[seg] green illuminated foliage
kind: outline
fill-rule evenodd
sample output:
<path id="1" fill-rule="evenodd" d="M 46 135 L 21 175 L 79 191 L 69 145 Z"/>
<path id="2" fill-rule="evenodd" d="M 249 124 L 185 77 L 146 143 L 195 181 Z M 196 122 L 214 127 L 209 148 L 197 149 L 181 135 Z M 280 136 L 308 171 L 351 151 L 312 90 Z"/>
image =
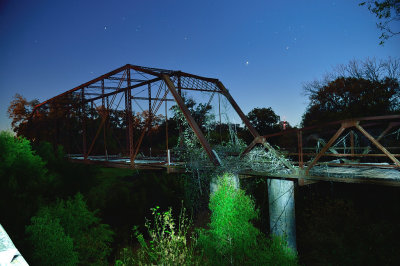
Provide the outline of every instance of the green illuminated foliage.
<path id="1" fill-rule="evenodd" d="M 116 261 L 116 265 L 198 265 L 200 261 L 199 257 L 195 255 L 194 248 L 196 239 L 192 237 L 192 242 L 190 246 L 187 241 L 188 230 L 192 222 L 185 216 L 185 210 L 184 208 L 179 217 L 178 224 L 176 224 L 172 216 L 171 208 L 165 212 L 160 212 L 158 205 L 157 207 L 151 209 L 153 217 L 153 223 L 147 221 L 145 225 L 148 231 L 150 237 L 150 241 L 146 242 L 143 235 L 138 230 L 137 225 L 133 229 L 134 233 L 141 247 L 135 255 L 126 248 L 122 251 L 120 259 Z"/>
<path id="2" fill-rule="evenodd" d="M 198 240 L 199 246 L 203 249 L 207 264 L 224 265 L 296 265 L 296 257 L 286 246 L 284 241 L 277 239 L 270 240 L 265 238 L 261 233 L 250 221 L 258 218 L 258 212 L 252 199 L 242 190 L 235 188 L 232 181 L 234 177 L 226 173 L 219 181 L 218 189 L 211 197 L 209 207 L 212 212 L 211 221 L 207 230 L 200 230 Z"/>

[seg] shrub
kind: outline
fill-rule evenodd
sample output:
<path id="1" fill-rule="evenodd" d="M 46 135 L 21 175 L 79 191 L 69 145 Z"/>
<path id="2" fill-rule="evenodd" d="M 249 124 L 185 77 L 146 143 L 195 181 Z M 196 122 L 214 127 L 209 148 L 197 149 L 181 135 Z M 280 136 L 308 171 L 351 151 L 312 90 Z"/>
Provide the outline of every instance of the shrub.
<path id="1" fill-rule="evenodd" d="M 32 192 L 36 192 L 45 184 L 52 180 L 47 174 L 47 170 L 45 167 L 45 162 L 31 150 L 30 142 L 26 139 L 21 137 L 15 137 L 9 132 L 2 131 L 0 134 L 0 184 L 1 194 L 6 193 L 6 195 L 11 195 L 15 197 L 22 198 L 27 197 Z"/>
<path id="2" fill-rule="evenodd" d="M 44 198 L 52 188 L 54 181 L 54 176 L 48 174 L 43 160 L 31 150 L 30 142 L 26 139 L 21 137 L 15 137 L 9 132 L 2 131 L 0 134 L 0 220 L 10 233 L 18 238 L 22 238 L 23 232 L 22 228 L 29 223 L 29 220 L 34 214 L 43 202 Z M 24 211 L 14 211 L 22 209 Z"/>
<path id="3" fill-rule="evenodd" d="M 40 215 L 31 218 L 32 224 L 26 227 L 26 231 L 29 235 L 29 239 L 33 247 L 34 251 L 32 258 L 38 265 L 77 265 L 78 261 L 78 256 L 77 252 L 73 250 L 73 242 L 72 238 L 65 234 L 64 228 L 60 225 L 60 220 L 55 217 L 54 219 L 47 208 L 42 211 Z"/>
<path id="4" fill-rule="evenodd" d="M 253 200 L 240 189 L 235 189 L 232 176 L 228 174 L 224 174 L 219 180 L 218 189 L 211 197 L 209 207 L 212 212 L 209 229 L 205 229 L 199 230 L 198 244 L 204 250 L 205 262 L 209 264 L 224 265 L 283 265 L 287 265 L 296 264 L 296 257 L 287 247 L 285 242 L 280 239 L 266 239 L 257 228 L 254 227 L 250 220 L 258 218 L 258 210 L 256 210 Z"/>
<path id="5" fill-rule="evenodd" d="M 191 222 L 185 215 L 185 211 L 184 207 L 180 214 L 177 226 L 173 220 L 171 208 L 167 211 L 162 213 L 159 212 L 159 207 L 151 208 L 154 220 L 153 224 L 146 220 L 145 226 L 147 229 L 150 236 L 150 240 L 147 244 L 142 234 L 138 232 L 138 227 L 134 227 L 135 236 L 138 240 L 141 247 L 135 255 L 128 249 L 124 249 L 121 254 L 121 258 L 116 261 L 116 265 L 172 265 L 198 265 L 200 261 L 198 256 L 194 253 L 195 238 L 191 238 L 193 242 L 190 246 L 187 240 L 187 233 Z"/>
<path id="6" fill-rule="evenodd" d="M 94 215 L 96 214 L 88 209 L 82 195 L 79 192 L 75 197 L 66 201 L 60 200 L 52 206 L 41 208 L 36 216 L 32 218 L 32 223 L 46 219 L 57 222 L 61 227 L 67 236 L 74 241 L 73 249 L 78 255 L 80 264 L 86 265 L 93 264 L 99 265 L 104 264 L 108 264 L 106 260 L 111 251 L 109 246 L 112 240 L 112 232 L 107 224 L 101 224 L 99 218 Z M 35 246 L 34 257 L 37 257 L 44 252 L 48 247 L 46 244 L 39 246 Z M 36 235 L 35 239 L 41 239 L 41 241 L 46 242 L 48 237 L 45 233 L 41 235 L 39 231 Z M 27 232 L 31 232 L 32 226 L 27 226 Z M 52 265 L 58 265 L 55 261 Z M 60 248 L 60 244 L 56 247 Z"/>

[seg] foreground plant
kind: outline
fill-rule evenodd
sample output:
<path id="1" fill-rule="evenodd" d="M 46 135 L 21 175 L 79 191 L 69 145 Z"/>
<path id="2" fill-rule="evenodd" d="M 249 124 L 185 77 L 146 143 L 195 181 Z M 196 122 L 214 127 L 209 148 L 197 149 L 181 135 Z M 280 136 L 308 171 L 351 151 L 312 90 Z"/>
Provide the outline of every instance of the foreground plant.
<path id="1" fill-rule="evenodd" d="M 36 215 L 31 220 L 31 224 L 26 227 L 26 231 L 29 237 L 30 243 L 33 247 L 33 258 L 38 265 L 75 265 L 79 262 L 82 265 L 107 265 L 107 258 L 111 251 L 111 245 L 113 233 L 107 224 L 102 224 L 100 218 L 97 217 L 95 212 L 89 210 L 83 197 L 79 192 L 74 197 L 67 200 L 58 200 L 57 203 L 41 208 Z"/>
<path id="2" fill-rule="evenodd" d="M 234 176 L 230 174 L 224 174 L 219 180 L 217 191 L 211 196 L 209 207 L 212 212 L 209 229 L 205 229 L 199 230 L 198 244 L 204 251 L 205 263 L 212 265 L 296 265 L 296 255 L 288 248 L 286 243 L 281 239 L 276 238 L 272 239 L 268 239 L 250 222 L 258 217 L 258 211 L 255 207 L 254 201 L 240 189 L 236 189 L 234 183 Z"/>
<path id="3" fill-rule="evenodd" d="M 140 244 L 140 248 L 134 255 L 129 249 L 125 248 L 121 253 L 120 259 L 116 261 L 116 265 L 198 265 L 200 262 L 200 257 L 195 254 L 195 249 L 196 239 L 192 236 L 190 245 L 187 241 L 188 230 L 191 225 L 190 219 L 186 217 L 184 207 L 179 217 L 178 224 L 176 224 L 172 216 L 171 207 L 168 211 L 160 213 L 158 205 L 157 207 L 151 209 L 154 220 L 152 224 L 150 221 L 146 221 L 145 226 L 147 228 L 150 238 L 150 242 L 146 242 L 143 235 L 139 232 L 137 226 L 134 227 L 134 233 Z"/>

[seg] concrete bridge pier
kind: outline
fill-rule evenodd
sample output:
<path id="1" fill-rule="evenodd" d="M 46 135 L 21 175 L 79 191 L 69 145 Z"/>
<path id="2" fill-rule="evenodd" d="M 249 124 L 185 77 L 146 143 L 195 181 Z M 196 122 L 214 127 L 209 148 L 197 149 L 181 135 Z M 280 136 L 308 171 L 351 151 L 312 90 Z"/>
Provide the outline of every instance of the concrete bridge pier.
<path id="1" fill-rule="evenodd" d="M 294 192 L 294 181 L 287 180 L 273 179 L 268 179 L 268 195 L 269 205 L 270 227 L 270 231 L 272 235 L 282 236 L 286 238 L 288 245 L 293 251 L 297 252 L 296 239 L 295 205 Z"/>

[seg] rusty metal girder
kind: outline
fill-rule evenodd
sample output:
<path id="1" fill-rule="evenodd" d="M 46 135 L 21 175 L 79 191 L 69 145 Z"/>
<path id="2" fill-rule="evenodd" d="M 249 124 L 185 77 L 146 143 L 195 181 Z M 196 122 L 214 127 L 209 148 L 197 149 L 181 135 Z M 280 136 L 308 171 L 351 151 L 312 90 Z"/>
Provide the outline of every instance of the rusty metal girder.
<path id="1" fill-rule="evenodd" d="M 343 133 L 346 128 L 343 124 L 342 125 L 339 129 L 335 134 L 322 149 L 308 166 L 306 169 L 306 174 L 308 175 L 310 170 L 317 162 L 321 157 L 321 156 L 325 154 L 325 153 L 338 137 Z"/>
<path id="2" fill-rule="evenodd" d="M 156 82 L 162 80 L 159 78 L 155 78 L 138 84 L 132 85 L 129 87 L 121 88 L 112 92 L 104 94 L 103 96 L 100 96 L 85 100 L 85 102 L 89 102 L 101 99 L 103 97 L 108 97 L 119 93 L 124 92 L 127 90 L 129 90 L 143 86 L 151 83 Z"/>
<path id="3" fill-rule="evenodd" d="M 255 138 L 261 135 L 259 135 L 259 134 L 244 114 L 233 98 L 230 94 L 229 92 L 219 80 L 217 83 L 217 85 L 220 89 L 221 90 L 223 95 L 225 96 L 232 106 L 251 133 L 253 136 Z"/>
<path id="4" fill-rule="evenodd" d="M 101 76 L 85 83 L 78 86 L 72 89 L 60 94 L 45 101 L 35 106 L 34 110 L 40 107 L 41 106 L 46 104 L 58 98 L 66 95 L 84 88 L 87 87 L 92 84 L 102 80 L 106 78 L 116 74 L 126 69 L 127 69 L 128 65 L 125 65 Z"/>
<path id="5" fill-rule="evenodd" d="M 134 159 L 133 152 L 134 154 L 133 147 L 134 146 L 133 139 L 133 130 L 132 111 L 132 102 L 131 89 L 126 90 L 127 95 L 126 96 L 127 100 L 126 113 L 127 111 L 128 127 L 129 144 L 129 148 L 130 162 L 131 166 L 134 166 Z M 131 88 L 131 74 L 130 69 L 127 69 L 127 88 Z"/>
<path id="6" fill-rule="evenodd" d="M 364 135 L 379 149 L 399 167 L 400 167 L 400 162 L 384 147 L 363 128 L 358 124 L 357 123 L 356 128 Z"/>
<path id="7" fill-rule="evenodd" d="M 212 151 L 210 144 L 208 142 L 201 131 L 199 127 L 191 115 L 182 98 L 179 94 L 175 87 L 173 83 L 170 79 L 168 75 L 163 74 L 162 77 L 169 89 L 180 109 L 184 115 L 188 122 L 190 126 L 198 138 L 200 142 L 207 154 L 210 159 L 214 165 L 219 165 L 219 161 L 218 160 Z"/>

